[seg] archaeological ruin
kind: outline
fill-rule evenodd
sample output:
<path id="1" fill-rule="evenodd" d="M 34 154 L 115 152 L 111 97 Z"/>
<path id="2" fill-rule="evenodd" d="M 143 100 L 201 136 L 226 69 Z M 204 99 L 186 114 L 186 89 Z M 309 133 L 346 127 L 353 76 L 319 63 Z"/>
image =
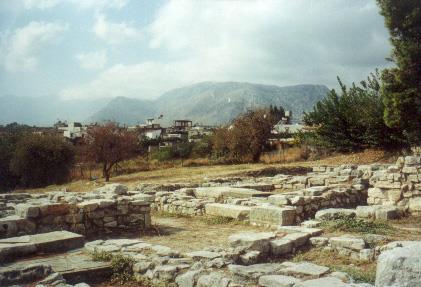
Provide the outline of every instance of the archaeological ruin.
<path id="1" fill-rule="evenodd" d="M 394 166 L 382 164 L 329 166 L 315 166 L 312 171 L 301 175 L 278 174 L 274 176 L 210 178 L 200 183 L 177 183 L 159 184 L 139 183 L 135 189 L 121 184 L 109 184 L 89 192 L 6 193 L 0 195 L 0 286 L 71 286 L 86 287 L 97 279 L 109 278 L 115 270 L 110 262 L 114 255 L 130 259 L 133 277 L 139 281 L 146 280 L 157 286 L 206 287 L 264 286 L 313 287 L 387 287 L 421 287 L 421 241 L 413 240 L 390 241 L 386 235 L 368 233 L 363 235 L 345 234 L 326 235 L 326 223 L 339 219 L 378 222 L 415 217 L 421 215 L 421 157 L 417 156 L 400 157 Z M 149 241 L 141 235 L 156 227 L 152 216 L 159 213 L 190 217 L 204 217 L 225 218 L 260 229 L 232 233 L 226 240 L 226 246 L 208 246 L 200 250 L 182 251 Z M 291 260 L 299 251 L 313 249 L 325 250 L 361 262 L 377 262 L 375 282 L 356 282 L 352 275 L 334 268 L 305 261 Z"/>

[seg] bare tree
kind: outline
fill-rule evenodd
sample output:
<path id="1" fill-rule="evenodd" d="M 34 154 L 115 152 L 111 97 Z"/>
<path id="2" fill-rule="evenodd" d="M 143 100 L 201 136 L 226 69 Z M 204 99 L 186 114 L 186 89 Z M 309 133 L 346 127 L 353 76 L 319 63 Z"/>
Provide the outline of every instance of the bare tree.
<path id="1" fill-rule="evenodd" d="M 119 127 L 116 123 L 111 122 L 103 125 L 96 126 L 88 130 L 88 134 L 86 138 L 86 152 L 85 152 L 87 160 L 102 165 L 102 172 L 106 182 L 108 182 L 110 178 L 112 168 L 122 161 L 130 158 L 133 156 L 136 149 L 137 138 L 135 133 L 127 131 L 126 128 Z"/>

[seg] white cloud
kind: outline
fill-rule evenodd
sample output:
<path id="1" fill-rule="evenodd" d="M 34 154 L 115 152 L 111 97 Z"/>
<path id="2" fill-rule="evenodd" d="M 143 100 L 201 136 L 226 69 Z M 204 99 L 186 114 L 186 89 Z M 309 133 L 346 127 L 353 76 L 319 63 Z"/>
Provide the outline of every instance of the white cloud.
<path id="1" fill-rule="evenodd" d="M 106 51 L 101 51 L 84 53 L 80 53 L 76 55 L 76 58 L 79 62 L 79 64 L 83 69 L 94 70 L 102 69 L 106 64 L 108 60 Z"/>
<path id="2" fill-rule="evenodd" d="M 96 16 L 96 21 L 93 28 L 93 31 L 97 37 L 105 41 L 110 44 L 120 44 L 126 41 L 141 39 L 141 34 L 140 30 L 125 22 L 116 23 L 107 20 L 104 14 L 100 14 Z"/>
<path id="3" fill-rule="evenodd" d="M 76 4 L 79 8 L 84 9 L 95 9 L 99 10 L 107 8 L 114 9 L 120 9 L 126 6 L 130 1 L 131 0 L 67 0 L 74 4 Z"/>
<path id="4" fill-rule="evenodd" d="M 11 35 L 3 40 L 1 55 L 3 59 L 5 68 L 9 71 L 15 72 L 16 71 L 27 71 L 32 70 L 37 67 L 38 63 L 37 53 L 46 45 L 57 38 L 57 36 L 67 29 L 67 25 L 65 24 L 54 22 L 38 22 L 34 21 L 21 28 L 16 29 Z"/>
<path id="5" fill-rule="evenodd" d="M 143 30 L 150 48 L 159 55 L 166 56 L 154 62 L 138 63 L 131 65 L 118 65 L 107 69 L 90 82 L 63 91 L 62 95 L 68 97 L 103 96 L 125 96 L 149 98 L 159 96 L 163 91 L 183 85 L 201 81 L 243 81 L 282 85 L 289 85 L 306 83 L 325 84 L 331 87 L 336 86 L 336 75 L 341 76 L 345 82 L 362 80 L 377 67 L 381 68 L 386 65 L 385 58 L 389 52 L 388 35 L 376 5 L 365 0 L 345 1 L 280 0 L 254 1 L 191 1 L 173 0 L 162 6 L 152 23 Z M 119 34 L 137 34 L 120 32 L 131 26 L 107 22 L 104 16 L 99 16 L 94 30 L 98 36 L 109 41 L 120 42 Z"/>
<path id="6" fill-rule="evenodd" d="M 58 4 L 60 0 L 23 0 L 24 7 L 27 9 L 31 9 L 35 8 L 39 9 L 44 10 L 54 7 Z"/>

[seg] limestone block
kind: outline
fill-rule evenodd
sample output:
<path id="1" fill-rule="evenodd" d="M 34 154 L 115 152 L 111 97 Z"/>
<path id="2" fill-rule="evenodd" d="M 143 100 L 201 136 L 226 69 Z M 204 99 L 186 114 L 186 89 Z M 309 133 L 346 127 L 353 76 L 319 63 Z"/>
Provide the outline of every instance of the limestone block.
<path id="1" fill-rule="evenodd" d="M 274 205 L 281 206 L 287 205 L 290 204 L 290 200 L 289 200 L 288 196 L 280 194 L 276 194 L 268 197 L 268 202 Z"/>
<path id="2" fill-rule="evenodd" d="M 282 239 L 277 239 L 273 240 L 270 242 L 271 252 L 274 256 L 279 256 L 287 254 L 292 252 L 294 245 L 292 241 L 287 239 L 284 239 L 280 238 Z"/>
<path id="3" fill-rule="evenodd" d="M 329 242 L 332 248 L 336 249 L 346 248 L 344 249 L 349 249 L 357 251 L 359 251 L 365 248 L 366 244 L 364 240 L 360 237 L 353 236 L 349 235 L 342 235 L 344 236 L 334 237 L 330 238 Z"/>
<path id="4" fill-rule="evenodd" d="M 421 242 L 417 242 L 404 247 L 400 247 L 381 253 L 378 259 L 376 277 L 376 286 L 401 286 L 414 287 L 419 286 L 421 279 Z"/>
<path id="5" fill-rule="evenodd" d="M 311 237 L 309 240 L 311 245 L 316 247 L 320 247 L 328 245 L 329 239 L 325 237 Z"/>
<path id="6" fill-rule="evenodd" d="M 39 207 L 28 204 L 17 204 L 15 207 L 15 214 L 23 218 L 36 218 L 40 213 Z"/>
<path id="7" fill-rule="evenodd" d="M 294 286 L 294 284 L 301 282 L 301 280 L 293 277 L 292 276 L 276 275 L 265 275 L 260 277 L 258 282 L 259 286 L 268 287 L 290 287 Z"/>
<path id="8" fill-rule="evenodd" d="M 372 205 L 370 206 L 357 206 L 356 211 L 356 216 L 359 218 L 367 218 L 365 219 L 373 218 L 373 219 L 375 218 L 375 214 L 376 210 L 381 206 Z"/>
<path id="9" fill-rule="evenodd" d="M 197 251 L 186 253 L 187 258 L 188 257 L 190 257 L 194 260 L 198 260 L 205 259 L 209 260 L 217 258 L 222 256 L 220 253 L 208 251 L 202 250 L 204 251 Z"/>
<path id="10" fill-rule="evenodd" d="M 406 156 L 404 159 L 404 164 L 409 166 L 413 165 L 417 165 L 421 164 L 421 157 L 417 156 Z"/>
<path id="11" fill-rule="evenodd" d="M 295 208 L 291 207 L 280 207 L 269 205 L 267 206 L 263 206 L 253 207 L 250 212 L 250 222 L 257 224 L 280 225 L 293 225 L 295 222 Z"/>
<path id="12" fill-rule="evenodd" d="M 297 283 L 294 287 L 346 287 L 350 286 L 348 284 L 343 282 L 342 280 L 335 277 L 326 277 L 322 278 L 310 280 L 309 280 Z"/>
<path id="13" fill-rule="evenodd" d="M 232 274 L 249 279 L 256 279 L 260 277 L 261 276 L 269 274 L 279 274 L 280 270 L 282 269 L 282 265 L 278 263 L 264 263 L 260 264 L 256 264 L 247 266 L 239 265 L 232 264 L 228 265 L 228 269 Z"/>
<path id="14" fill-rule="evenodd" d="M 293 277 L 304 278 L 318 278 L 322 276 L 328 272 L 330 268 L 323 266 L 322 266 L 307 262 L 300 262 L 296 263 L 292 262 L 284 262 L 281 264 L 284 268 L 281 269 L 281 273 L 284 275 L 295 276 Z"/>
<path id="15" fill-rule="evenodd" d="M 397 207 L 393 206 L 382 206 L 381 208 L 377 208 L 375 212 L 375 218 L 379 220 L 387 220 L 399 218 L 399 211 Z"/>
<path id="16" fill-rule="evenodd" d="M 235 205 L 229 204 L 211 203 L 205 205 L 205 211 L 207 215 L 215 216 L 219 216 L 231 218 L 239 220 L 244 220 L 248 219 L 251 208 L 247 206 Z"/>
<path id="17" fill-rule="evenodd" d="M 282 239 L 291 241 L 293 244 L 295 248 L 297 248 L 303 246 L 307 244 L 310 237 L 310 234 L 306 233 L 290 233 L 283 237 L 282 238 Z"/>
<path id="18" fill-rule="evenodd" d="M 277 230 L 278 232 L 291 233 L 306 233 L 310 235 L 311 236 L 318 236 L 322 234 L 323 232 L 323 230 L 319 228 L 313 228 L 298 226 L 279 226 Z"/>
<path id="19" fill-rule="evenodd" d="M 421 197 L 414 197 L 409 200 L 409 212 L 412 213 L 417 214 L 421 213 Z"/>
<path id="20" fill-rule="evenodd" d="M 213 272 L 208 275 L 204 275 L 200 276 L 197 282 L 197 287 L 228 287 L 231 281 L 231 279 L 227 278 L 223 273 L 219 272 Z"/>
<path id="21" fill-rule="evenodd" d="M 230 246 L 236 248 L 241 248 L 247 250 L 254 250 L 259 251 L 264 253 L 268 253 L 270 249 L 270 241 L 276 237 L 275 233 L 267 232 L 244 232 L 242 233 L 238 233 L 230 236 L 229 239 Z"/>

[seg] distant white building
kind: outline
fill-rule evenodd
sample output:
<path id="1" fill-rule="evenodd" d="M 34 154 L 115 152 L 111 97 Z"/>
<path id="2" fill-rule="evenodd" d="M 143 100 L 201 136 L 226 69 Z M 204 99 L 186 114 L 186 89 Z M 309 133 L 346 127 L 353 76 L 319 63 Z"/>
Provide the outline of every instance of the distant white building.
<path id="1" fill-rule="evenodd" d="M 63 131 L 63 136 L 68 139 L 73 140 L 80 138 L 83 138 L 87 133 L 87 127 L 78 122 L 71 122 L 66 125 L 58 127 L 58 129 Z"/>

